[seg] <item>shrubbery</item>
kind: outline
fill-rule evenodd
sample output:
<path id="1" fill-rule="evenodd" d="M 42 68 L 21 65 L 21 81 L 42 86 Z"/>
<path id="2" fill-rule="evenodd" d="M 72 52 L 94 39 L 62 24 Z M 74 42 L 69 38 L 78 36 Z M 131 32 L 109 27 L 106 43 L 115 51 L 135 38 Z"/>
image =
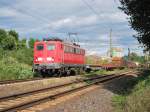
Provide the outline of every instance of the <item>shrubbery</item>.
<path id="1" fill-rule="evenodd" d="M 150 112 L 150 75 L 146 80 L 142 81 L 136 86 L 131 95 L 130 95 L 126 98 L 124 112 Z"/>
<path id="2" fill-rule="evenodd" d="M 33 76 L 32 70 L 33 56 L 33 47 L 35 40 L 31 38 L 28 43 L 29 44 L 27 48 L 27 43 L 26 39 L 19 39 L 19 34 L 15 31 L 14 30 L 6 31 L 2 29 L 0 29 L 0 80 L 4 80 L 19 79 L 32 78 Z"/>
<path id="3" fill-rule="evenodd" d="M 16 58 L 16 60 L 20 63 L 24 63 L 30 65 L 32 65 L 33 61 L 33 50 L 32 49 L 24 48 L 22 49 L 20 49 L 7 52 L 6 54 L 9 56 Z"/>
<path id="4" fill-rule="evenodd" d="M 32 70 L 31 66 L 30 66 L 26 64 L 20 63 L 15 59 L 11 57 L 6 57 L 8 58 L 2 58 L 4 59 L 0 60 L 0 80 L 4 80 L 19 79 L 32 78 L 33 76 Z"/>
<path id="5" fill-rule="evenodd" d="M 128 93 L 127 91 L 122 95 L 118 95 L 114 97 L 113 98 L 114 103 L 116 108 L 116 111 L 121 112 L 150 112 L 150 76 L 148 77 L 147 77 L 143 79 L 143 77 L 139 78 L 138 79 L 138 83 L 131 92 Z"/>

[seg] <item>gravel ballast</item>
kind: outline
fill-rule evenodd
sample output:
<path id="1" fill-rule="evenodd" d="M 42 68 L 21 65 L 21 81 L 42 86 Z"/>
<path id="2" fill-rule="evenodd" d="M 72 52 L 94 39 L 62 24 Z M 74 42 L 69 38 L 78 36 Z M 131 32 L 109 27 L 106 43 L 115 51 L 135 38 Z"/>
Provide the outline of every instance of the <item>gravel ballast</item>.
<path id="1" fill-rule="evenodd" d="M 45 88 L 48 88 L 54 86 L 60 85 L 66 83 L 67 83 L 81 79 L 83 78 L 80 76 L 71 76 L 69 77 L 53 78 L 51 78 L 40 80 L 31 81 L 23 82 L 8 84 L 0 85 L 0 98 L 2 97 L 6 97 L 11 95 L 15 95 L 28 92 L 37 90 Z"/>
<path id="2" fill-rule="evenodd" d="M 96 89 L 84 94 L 80 96 L 78 96 L 66 101 L 52 107 L 46 109 L 41 112 L 114 112 L 114 109 L 112 105 L 112 96 L 119 93 L 119 91 L 123 91 L 126 86 L 126 81 L 130 79 L 131 80 L 134 78 L 131 76 L 127 76 L 127 77 L 119 79 L 117 79 L 107 84 L 104 84 L 103 88 L 99 85 L 100 86 Z"/>

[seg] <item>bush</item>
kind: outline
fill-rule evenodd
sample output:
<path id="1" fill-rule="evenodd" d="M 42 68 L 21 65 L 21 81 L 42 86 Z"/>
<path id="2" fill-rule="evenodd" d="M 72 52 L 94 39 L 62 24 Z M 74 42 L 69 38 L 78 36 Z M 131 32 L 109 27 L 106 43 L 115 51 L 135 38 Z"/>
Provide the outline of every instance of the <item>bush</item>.
<path id="1" fill-rule="evenodd" d="M 131 92 L 131 93 L 127 95 L 123 94 L 125 95 L 118 95 L 114 97 L 113 96 L 113 101 L 116 107 L 117 107 L 117 111 L 122 112 L 150 112 L 150 75 L 149 77 L 143 80 L 143 78 L 144 77 L 137 79 L 140 80 L 142 79 L 142 81 L 139 82 L 134 88 Z"/>
<path id="2" fill-rule="evenodd" d="M 14 30 L 6 31 L 2 29 L 0 29 L 0 80 L 4 80 L 19 79 L 31 78 L 33 77 L 32 68 L 31 66 L 33 61 L 33 50 L 26 47 L 26 39 L 19 40 L 19 34 L 15 31 Z"/>
<path id="3" fill-rule="evenodd" d="M 8 80 L 19 79 L 23 79 L 32 78 L 33 76 L 33 75 L 32 71 L 31 66 L 24 64 L 20 63 L 15 59 L 11 57 L 6 57 L 8 58 L 2 58 L 4 59 L 0 60 L 0 66 L 1 64 L 0 69 L 0 80 Z"/>
<path id="4" fill-rule="evenodd" d="M 3 39 L 7 37 L 7 33 L 4 29 L 0 29 L 0 46 L 1 48 L 1 43 Z"/>
<path id="5" fill-rule="evenodd" d="M 150 75 L 146 80 L 139 82 L 134 89 L 132 93 L 132 94 L 127 97 L 126 103 L 124 111 L 127 112 L 150 112 Z"/>
<path id="6" fill-rule="evenodd" d="M 29 42 L 27 43 L 29 43 L 29 47 L 33 49 L 34 47 L 35 39 L 31 38 L 30 38 Z"/>
<path id="7" fill-rule="evenodd" d="M 0 55 L 0 59 L 5 58 L 6 58 L 9 57 L 7 58 L 11 57 L 15 59 L 19 62 L 25 64 L 32 65 L 33 61 L 33 50 L 31 49 L 25 48 L 23 49 L 13 50 L 11 51 L 0 49 L 1 54 Z"/>
<path id="8" fill-rule="evenodd" d="M 26 41 L 27 43 L 26 39 L 21 39 L 23 40 L 19 40 L 17 44 L 17 49 L 22 49 L 27 48 Z"/>
<path id="9" fill-rule="evenodd" d="M 17 59 L 18 62 L 23 63 L 30 65 L 32 65 L 33 61 L 33 50 L 31 49 L 25 48 L 23 49 L 15 50 L 9 53 L 12 53 L 9 55 Z"/>
<path id="10" fill-rule="evenodd" d="M 146 87 L 145 89 L 141 89 L 135 92 L 128 97 L 127 96 L 126 104 L 124 110 L 124 112 L 150 112 L 150 87 Z"/>
<path id="11" fill-rule="evenodd" d="M 19 39 L 19 34 L 14 30 L 10 30 L 9 32 L 8 30 L 8 34 L 14 37 L 17 42 Z"/>
<path id="12" fill-rule="evenodd" d="M 12 50 L 16 48 L 16 42 L 15 37 L 14 37 L 10 35 L 8 36 L 1 41 L 2 47 L 4 50 Z"/>

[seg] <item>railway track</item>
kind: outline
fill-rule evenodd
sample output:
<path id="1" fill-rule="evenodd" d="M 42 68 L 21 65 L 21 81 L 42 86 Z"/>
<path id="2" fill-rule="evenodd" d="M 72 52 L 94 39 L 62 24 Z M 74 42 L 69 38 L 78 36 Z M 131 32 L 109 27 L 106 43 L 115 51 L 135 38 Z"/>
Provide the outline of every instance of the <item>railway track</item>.
<path id="1" fill-rule="evenodd" d="M 52 78 L 39 78 L 41 77 L 37 78 L 25 79 L 11 80 L 6 80 L 0 81 L 0 85 L 12 84 L 15 83 L 28 82 L 40 80 L 50 79 Z"/>
<path id="2" fill-rule="evenodd" d="M 11 80 L 6 80 L 0 81 L 0 85 L 3 85 L 17 83 L 28 82 L 40 80 L 50 79 L 52 78 L 33 78 L 29 79 L 25 79 Z"/>
<path id="3" fill-rule="evenodd" d="M 11 80 L 6 80 L 0 81 L 0 85 L 3 85 L 17 83 L 28 82 L 40 80 L 50 79 L 52 78 L 34 78 L 30 79 L 25 79 Z"/>
<path id="4" fill-rule="evenodd" d="M 0 112 L 14 112 L 19 109 L 23 109 L 34 105 L 37 104 L 57 98 L 59 98 L 59 97 L 73 92 L 82 90 L 83 89 L 98 83 L 102 83 L 118 78 L 125 76 L 127 74 L 132 73 L 134 72 L 128 72 L 117 75 L 108 75 L 92 78 L 83 80 L 75 81 L 73 82 L 60 85 L 48 88 L 46 88 L 30 92 L 21 94 L 15 95 L 10 96 L 1 98 L 0 101 Z"/>
<path id="5" fill-rule="evenodd" d="M 34 78 L 30 79 L 25 79 L 11 80 L 6 80 L 0 81 L 0 85 L 9 84 L 17 83 L 26 82 L 33 81 L 47 79 L 45 78 Z"/>
<path id="6" fill-rule="evenodd" d="M 16 83 L 27 82 L 34 81 L 48 79 L 52 79 L 50 78 L 39 78 L 41 77 L 37 78 L 25 79 L 11 80 L 6 80 L 0 81 L 0 85 L 11 84 Z M 104 75 L 105 75 L 105 74 L 104 73 Z"/>

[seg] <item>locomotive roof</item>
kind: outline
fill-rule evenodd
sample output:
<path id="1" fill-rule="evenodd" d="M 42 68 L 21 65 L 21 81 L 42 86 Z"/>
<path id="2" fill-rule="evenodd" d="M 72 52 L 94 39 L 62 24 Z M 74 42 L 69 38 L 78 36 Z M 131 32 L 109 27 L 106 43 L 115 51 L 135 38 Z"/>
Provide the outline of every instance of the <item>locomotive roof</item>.
<path id="1" fill-rule="evenodd" d="M 69 42 L 64 42 L 64 44 L 69 45 L 80 47 L 81 46 L 75 43 Z"/>
<path id="2" fill-rule="evenodd" d="M 69 45 L 73 46 L 80 47 L 80 45 L 73 42 L 68 42 L 61 40 L 63 39 L 55 38 L 44 38 L 43 41 L 57 41 L 62 42 L 66 45 Z M 40 42 L 40 41 L 39 40 L 39 42 Z"/>
<path id="3" fill-rule="evenodd" d="M 43 41 L 59 41 L 63 42 L 63 40 L 58 38 L 44 38 Z"/>

